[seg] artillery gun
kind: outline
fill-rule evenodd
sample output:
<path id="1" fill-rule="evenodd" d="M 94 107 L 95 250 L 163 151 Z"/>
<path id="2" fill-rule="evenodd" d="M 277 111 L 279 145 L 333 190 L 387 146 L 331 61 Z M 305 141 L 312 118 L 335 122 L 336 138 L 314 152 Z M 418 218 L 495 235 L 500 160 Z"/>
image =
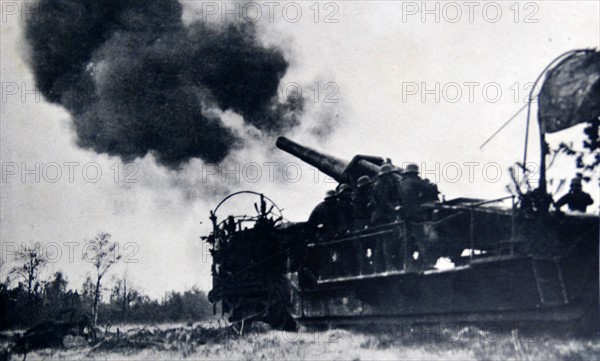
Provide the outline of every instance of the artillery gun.
<path id="1" fill-rule="evenodd" d="M 260 193 L 260 207 L 256 204 L 258 215 L 250 219 L 229 218 L 219 223 L 215 212 L 210 212 L 214 230 L 207 239 L 212 244 L 213 266 L 213 289 L 209 295 L 211 302 L 221 302 L 223 310 L 232 322 L 265 321 L 275 327 L 291 329 L 297 324 L 345 324 L 371 322 L 420 323 L 444 322 L 555 323 L 574 326 L 579 330 L 598 330 L 600 325 L 599 296 L 598 217 L 590 214 L 564 214 L 549 212 L 538 204 L 534 208 L 513 196 L 490 200 L 462 198 L 425 205 L 427 218 L 416 222 L 399 217 L 393 222 L 361 228 L 350 227 L 326 239 L 320 238 L 306 222 L 295 223 L 283 222 L 280 215 L 273 214 L 274 204 L 267 211 L 266 197 Z M 277 139 L 277 147 L 313 166 L 337 181 L 354 185 L 361 175 L 376 176 L 379 167 L 387 161 L 383 157 L 357 155 L 350 161 L 341 160 L 281 137 Z M 455 266 L 447 269 L 421 269 L 411 267 L 416 254 L 411 244 L 421 245 L 419 257 L 448 258 Z M 502 206 L 501 201 L 512 198 L 512 206 Z M 243 228 L 244 221 L 252 223 Z M 545 184 L 540 186 L 545 195 Z"/>

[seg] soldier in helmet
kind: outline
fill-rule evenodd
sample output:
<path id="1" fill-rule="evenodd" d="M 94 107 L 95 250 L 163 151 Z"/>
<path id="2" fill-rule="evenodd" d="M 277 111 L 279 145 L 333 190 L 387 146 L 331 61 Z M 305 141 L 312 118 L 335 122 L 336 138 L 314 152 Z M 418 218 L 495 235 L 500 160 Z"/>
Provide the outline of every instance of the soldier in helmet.
<path id="1" fill-rule="evenodd" d="M 402 194 L 400 188 L 400 184 L 402 181 L 402 177 L 396 173 L 394 167 L 390 164 L 386 163 L 381 166 L 378 173 L 378 177 L 373 185 L 371 193 L 371 201 L 373 205 L 373 214 L 371 219 L 371 223 L 376 224 L 380 224 L 392 222 L 396 220 L 396 208 L 401 204 L 402 198 Z"/>
<path id="2" fill-rule="evenodd" d="M 354 220 L 353 207 L 354 209 L 354 202 L 353 198 L 354 196 L 352 187 L 346 183 L 342 183 L 338 188 L 337 193 L 337 203 L 338 225 L 338 231 L 342 233 L 348 230 L 352 227 Z"/>
<path id="3" fill-rule="evenodd" d="M 580 177 L 572 179 L 570 186 L 570 191 L 556 202 L 555 205 L 556 210 L 560 212 L 561 207 L 568 204 L 569 210 L 574 211 L 585 212 L 588 206 L 594 203 L 591 196 L 582 190 L 582 181 Z"/>
<path id="4" fill-rule="evenodd" d="M 337 193 L 333 190 L 327 191 L 323 201 L 316 206 L 309 217 L 308 222 L 310 228 L 325 238 L 329 238 L 334 235 L 338 228 L 337 205 Z"/>
<path id="5" fill-rule="evenodd" d="M 371 193 L 371 202 L 373 206 L 373 213 L 371 219 L 371 223 L 375 225 L 390 223 L 397 220 L 397 210 L 402 201 L 402 194 L 400 188 L 402 177 L 396 173 L 396 169 L 390 164 L 386 163 L 381 166 L 378 173 L 378 177 L 373 185 Z M 373 253 L 374 270 L 377 272 L 388 271 L 401 268 L 401 245 L 396 238 L 390 238 L 379 241 Z"/>
<path id="6" fill-rule="evenodd" d="M 338 228 L 337 203 L 337 195 L 335 190 L 329 190 L 326 193 L 323 201 L 316 206 L 309 217 L 307 223 L 311 232 L 314 234 L 316 242 L 326 242 L 334 236 Z M 325 249 L 325 251 L 313 254 L 307 261 L 308 265 L 319 278 L 329 278 L 332 272 L 332 255 L 329 249 Z"/>
<path id="7" fill-rule="evenodd" d="M 419 177 L 419 167 L 415 164 L 409 164 L 403 173 L 403 180 L 400 186 L 402 197 L 402 207 L 401 214 L 403 219 L 407 221 L 407 262 L 409 267 L 413 267 L 414 260 L 411 256 L 415 251 L 419 251 L 419 259 L 418 266 L 425 268 L 430 268 L 435 264 L 437 256 L 434 250 L 436 238 L 434 231 L 428 228 L 427 237 L 424 227 L 429 227 L 421 222 L 427 221 L 427 215 L 426 210 L 421 206 L 425 203 L 437 201 L 438 197 L 438 193 L 437 186 Z"/>
<path id="8" fill-rule="evenodd" d="M 371 195 L 372 182 L 369 176 L 365 175 L 359 178 L 357 182 L 357 187 L 354 202 L 354 217 L 355 229 L 362 230 L 368 226 L 373 212 L 373 207 L 370 199 Z M 375 252 L 376 242 L 372 239 L 366 239 L 359 242 L 359 247 L 358 258 L 361 274 L 371 273 L 373 271 L 371 262 L 373 253 Z"/>
<path id="9" fill-rule="evenodd" d="M 346 183 L 342 183 L 337 188 L 337 203 L 336 207 L 337 219 L 337 233 L 340 234 L 350 231 L 354 223 L 353 205 L 354 201 L 354 193 L 352 187 Z M 356 252 L 354 248 L 354 244 L 345 242 L 347 243 L 340 243 L 332 248 L 332 260 L 335 264 L 333 268 L 334 274 L 337 276 L 346 276 L 356 273 L 353 268 L 356 264 L 352 260 Z"/>
<path id="10" fill-rule="evenodd" d="M 354 223 L 354 192 L 348 184 L 342 182 L 337 189 L 337 204 L 338 234 L 350 231 Z M 333 268 L 334 275 L 339 276 L 345 276 L 355 274 L 356 272 L 354 268 L 355 264 L 353 261 L 356 251 L 353 243 L 344 242 L 346 243 L 340 243 L 333 247 L 331 257 L 335 264 Z"/>
<path id="11" fill-rule="evenodd" d="M 424 203 L 437 201 L 438 193 L 437 186 L 429 182 L 424 180 L 419 177 L 419 167 L 415 164 L 409 164 L 402 174 L 403 178 L 402 182 L 400 184 L 400 191 L 402 195 L 402 214 L 405 219 L 416 221 L 421 221 L 425 220 L 425 216 L 424 209 L 420 206 Z"/>
<path id="12" fill-rule="evenodd" d="M 355 195 L 354 204 L 354 213 L 355 229 L 362 229 L 369 224 L 373 211 L 370 196 L 371 198 L 371 194 L 372 182 L 368 175 L 364 175 L 359 178 L 357 182 L 357 187 Z"/>

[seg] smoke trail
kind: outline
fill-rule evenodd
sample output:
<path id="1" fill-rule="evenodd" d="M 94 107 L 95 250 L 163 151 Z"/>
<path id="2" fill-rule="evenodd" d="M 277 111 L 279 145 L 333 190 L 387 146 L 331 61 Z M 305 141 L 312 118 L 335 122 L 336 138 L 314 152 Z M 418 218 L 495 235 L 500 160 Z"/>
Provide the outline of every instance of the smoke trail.
<path id="1" fill-rule="evenodd" d="M 233 149 L 240 147 L 243 141 L 221 122 L 216 110 L 231 110 L 243 116 L 245 122 L 269 133 L 283 132 L 297 125 L 303 106 L 302 99 L 291 99 L 284 103 L 277 102 L 277 88 L 289 65 L 279 50 L 260 46 L 254 25 L 246 23 L 212 25 L 197 22 L 185 27 L 181 19 L 182 7 L 176 0 L 42 0 L 37 4 L 36 13 L 26 24 L 26 37 L 32 47 L 31 62 L 37 85 L 48 101 L 62 105 L 72 114 L 78 146 L 129 160 L 152 153 L 160 163 L 171 168 L 178 168 L 192 157 L 215 163 L 221 161 Z"/>

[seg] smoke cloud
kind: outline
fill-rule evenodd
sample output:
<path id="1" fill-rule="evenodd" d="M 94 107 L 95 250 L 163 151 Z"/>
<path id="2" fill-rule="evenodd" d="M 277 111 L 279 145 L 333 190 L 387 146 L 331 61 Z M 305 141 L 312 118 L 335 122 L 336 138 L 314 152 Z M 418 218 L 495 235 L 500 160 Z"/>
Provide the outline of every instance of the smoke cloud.
<path id="1" fill-rule="evenodd" d="M 278 101 L 277 92 L 279 83 L 288 68 L 288 63 L 279 49 L 263 47 L 258 40 L 256 27 L 249 23 L 211 24 L 196 22 L 184 26 L 181 18 L 182 8 L 177 0 L 42 0 L 37 4 L 36 14 L 27 21 L 25 35 L 31 47 L 30 62 L 38 87 L 48 101 L 62 105 L 71 113 L 78 146 L 129 160 L 152 153 L 160 164 L 176 170 L 192 158 L 199 158 L 212 163 L 219 163 L 234 149 L 243 146 L 244 140 L 221 121 L 219 112 L 230 110 L 242 116 L 245 124 L 254 126 L 267 134 L 283 133 L 297 125 L 304 106 L 301 97 L 292 97 L 283 103 Z"/>

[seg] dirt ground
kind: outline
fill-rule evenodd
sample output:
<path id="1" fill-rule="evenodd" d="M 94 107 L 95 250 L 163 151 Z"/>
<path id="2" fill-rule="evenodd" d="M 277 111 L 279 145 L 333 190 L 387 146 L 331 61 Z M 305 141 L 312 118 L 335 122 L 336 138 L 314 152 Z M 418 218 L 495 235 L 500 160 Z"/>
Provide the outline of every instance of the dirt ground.
<path id="1" fill-rule="evenodd" d="M 113 326 L 104 330 L 97 341 L 89 343 L 80 337 L 66 336 L 63 348 L 34 350 L 27 353 L 26 360 L 163 360 L 167 359 L 206 360 L 401 360 L 600 360 L 600 337 L 572 338 L 545 335 L 540 332 L 528 332 L 471 326 L 418 326 L 410 325 L 389 327 L 317 330 L 301 329 L 297 332 L 272 331 L 265 326 L 247 327 L 240 336 L 240 330 L 218 322 L 207 323 L 153 326 Z M 4 342 L 5 356 L 12 360 L 23 360 L 24 354 L 7 348 L 9 344 Z"/>

